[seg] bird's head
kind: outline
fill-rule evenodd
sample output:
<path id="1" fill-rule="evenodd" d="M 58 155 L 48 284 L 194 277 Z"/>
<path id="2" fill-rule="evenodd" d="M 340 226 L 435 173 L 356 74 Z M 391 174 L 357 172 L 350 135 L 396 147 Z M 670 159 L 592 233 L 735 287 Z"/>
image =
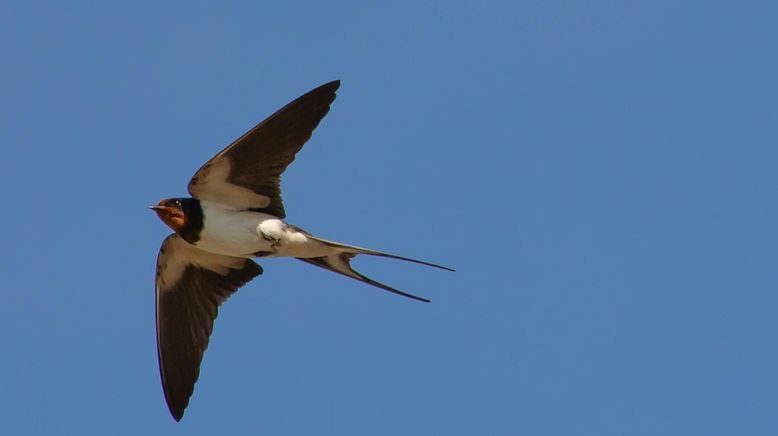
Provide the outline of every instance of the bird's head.
<path id="1" fill-rule="evenodd" d="M 176 232 L 182 231 L 186 224 L 186 215 L 184 211 L 184 205 L 187 199 L 179 198 L 162 199 L 158 204 L 150 207 L 166 225 Z"/>

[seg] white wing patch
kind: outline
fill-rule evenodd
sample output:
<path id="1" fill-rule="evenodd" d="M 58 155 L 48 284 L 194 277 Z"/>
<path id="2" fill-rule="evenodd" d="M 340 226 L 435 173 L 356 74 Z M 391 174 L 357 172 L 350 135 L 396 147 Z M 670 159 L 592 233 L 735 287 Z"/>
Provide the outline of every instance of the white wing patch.
<path id="1" fill-rule="evenodd" d="M 231 171 L 231 166 L 228 157 L 218 157 L 210 162 L 208 165 L 198 172 L 198 181 L 190 186 L 191 193 L 197 198 L 217 202 L 230 207 L 236 210 L 243 210 L 251 208 L 255 208 L 259 209 L 267 207 L 271 204 L 270 198 L 247 189 L 227 182 L 227 178 Z"/>
<path id="2" fill-rule="evenodd" d="M 224 256 L 207 252 L 192 245 L 185 241 L 180 236 L 173 234 L 164 241 L 160 250 L 157 269 L 158 275 L 158 292 L 165 292 L 173 288 L 175 284 L 180 280 L 187 267 L 191 265 L 216 272 L 221 275 L 226 276 L 231 269 L 241 269 L 246 259 Z"/>

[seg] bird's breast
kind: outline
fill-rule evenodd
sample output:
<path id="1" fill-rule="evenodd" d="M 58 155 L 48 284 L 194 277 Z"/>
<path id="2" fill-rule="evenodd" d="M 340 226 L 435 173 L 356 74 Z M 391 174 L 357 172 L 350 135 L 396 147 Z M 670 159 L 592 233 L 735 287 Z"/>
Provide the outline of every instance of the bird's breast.
<path id="1" fill-rule="evenodd" d="M 333 248 L 313 238 L 309 238 L 305 232 L 294 226 L 287 224 L 279 218 L 264 213 L 248 211 L 235 211 L 202 201 L 203 217 L 203 228 L 200 234 L 200 239 L 194 244 L 199 248 L 213 253 L 239 257 L 295 257 L 306 258 L 326 256 L 333 253 Z"/>
<path id="2" fill-rule="evenodd" d="M 195 243 L 199 248 L 214 253 L 239 257 L 253 257 L 255 253 L 271 251 L 272 242 L 263 237 L 259 229 L 265 222 L 283 222 L 277 218 L 263 213 L 248 211 L 234 211 L 203 201 L 202 207 L 203 213 L 203 228 L 200 234 L 200 239 Z"/>

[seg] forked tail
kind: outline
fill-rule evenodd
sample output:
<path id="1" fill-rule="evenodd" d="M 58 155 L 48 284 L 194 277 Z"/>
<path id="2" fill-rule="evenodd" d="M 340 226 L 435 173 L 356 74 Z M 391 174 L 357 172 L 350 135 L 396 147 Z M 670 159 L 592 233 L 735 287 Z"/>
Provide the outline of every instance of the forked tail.
<path id="1" fill-rule="evenodd" d="M 350 262 L 356 255 L 361 254 L 391 258 L 433 267 L 453 272 L 455 270 L 447 267 L 419 260 L 349 245 L 339 243 L 322 239 L 306 234 L 307 237 L 325 244 L 335 249 L 336 253 L 326 256 L 310 258 L 297 258 L 300 260 L 308 263 L 340 274 L 363 282 L 387 291 L 416 300 L 429 303 L 428 299 L 404 292 L 366 277 L 352 268 Z"/>

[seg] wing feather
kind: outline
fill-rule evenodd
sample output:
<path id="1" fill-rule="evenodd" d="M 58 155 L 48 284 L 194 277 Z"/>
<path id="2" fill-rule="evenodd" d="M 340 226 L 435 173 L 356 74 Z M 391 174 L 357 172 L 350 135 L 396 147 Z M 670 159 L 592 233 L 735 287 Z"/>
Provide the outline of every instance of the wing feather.
<path id="1" fill-rule="evenodd" d="M 199 367 L 208 344 L 214 321 L 218 313 L 218 307 L 243 285 L 262 272 L 262 268 L 250 259 L 218 255 L 206 252 L 184 241 L 180 236 L 174 234 L 166 238 L 160 249 L 157 264 L 156 291 L 157 346 L 161 380 L 167 404 L 175 419 L 180 421 L 199 376 Z"/>
<path id="2" fill-rule="evenodd" d="M 336 80 L 325 84 L 303 95 L 285 106 L 250 130 L 211 159 L 195 173 L 188 186 L 190 194 L 195 198 L 213 201 L 241 210 L 250 209 L 258 210 L 282 218 L 286 217 L 281 196 L 280 177 L 326 114 L 335 98 L 340 82 Z"/>

